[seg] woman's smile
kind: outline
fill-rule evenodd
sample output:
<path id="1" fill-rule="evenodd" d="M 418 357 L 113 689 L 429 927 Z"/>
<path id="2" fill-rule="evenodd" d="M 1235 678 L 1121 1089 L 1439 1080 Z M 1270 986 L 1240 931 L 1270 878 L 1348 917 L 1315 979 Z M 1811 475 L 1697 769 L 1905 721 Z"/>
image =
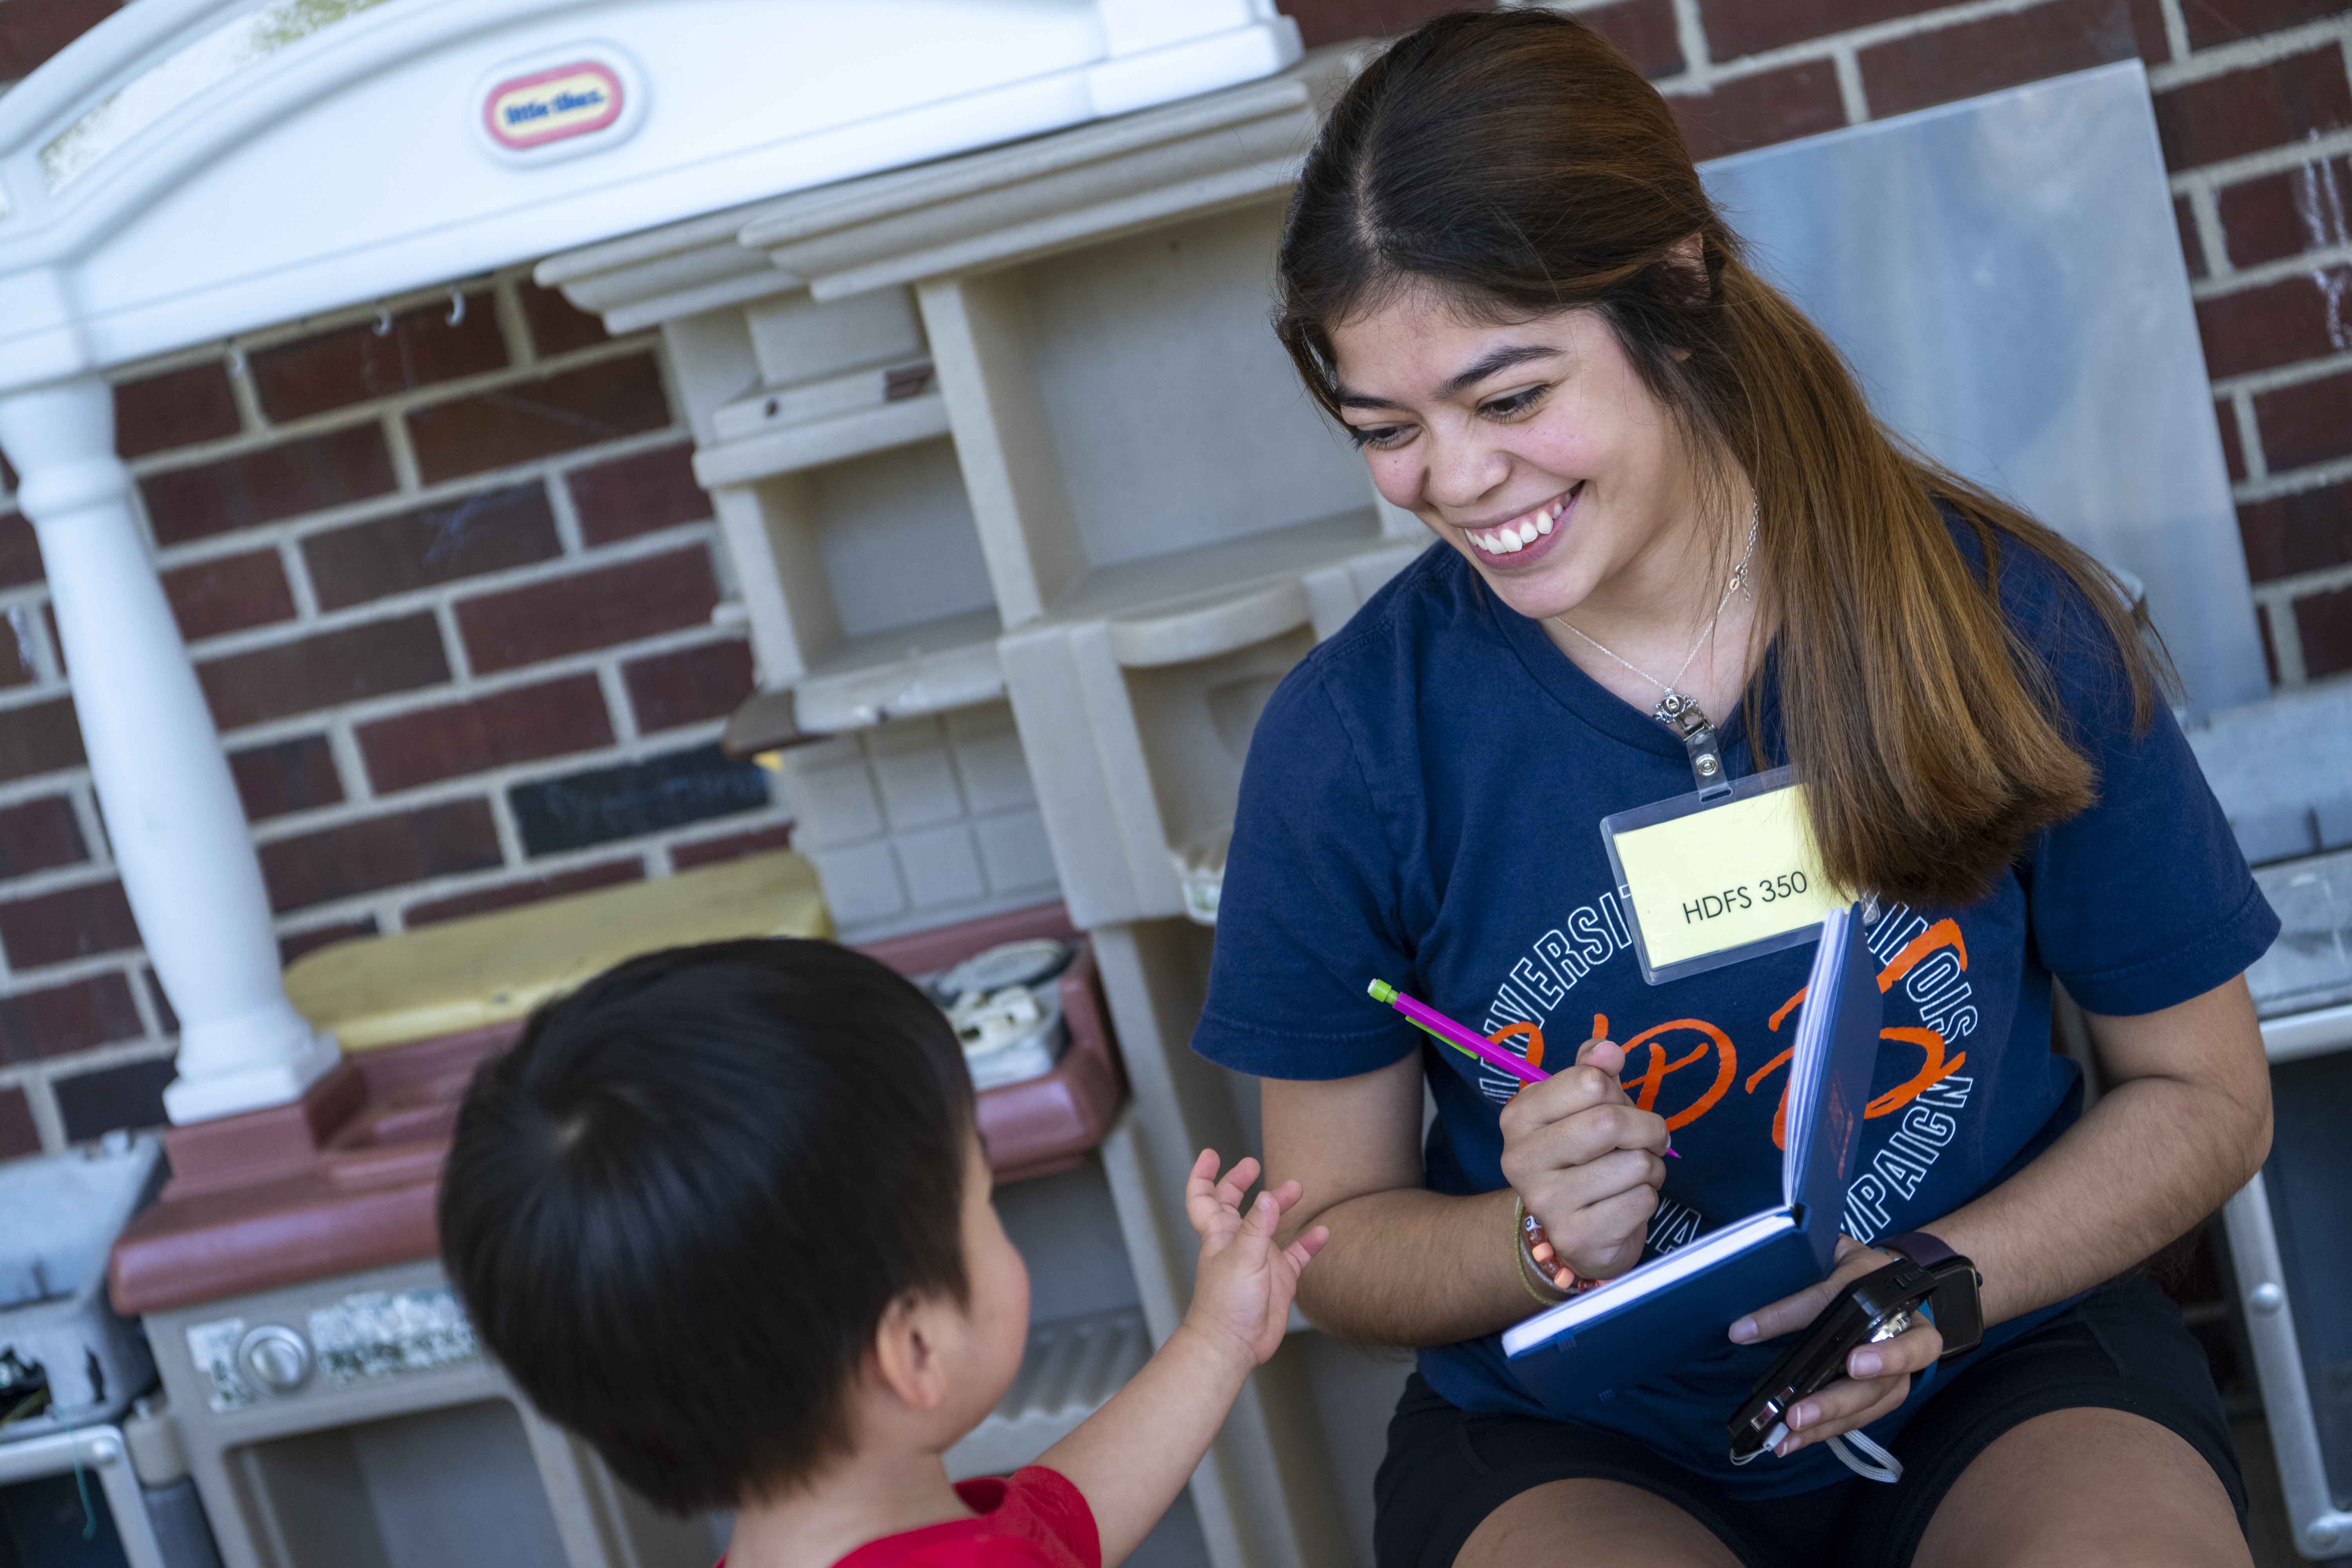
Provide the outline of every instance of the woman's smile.
<path id="1" fill-rule="evenodd" d="M 1454 524 L 1477 551 L 1484 565 L 1496 572 L 1513 572 L 1530 568 L 1549 552 L 1556 540 L 1566 537 L 1566 522 L 1584 488 L 1585 481 L 1580 481 L 1570 489 L 1500 522 L 1489 524 Z"/>

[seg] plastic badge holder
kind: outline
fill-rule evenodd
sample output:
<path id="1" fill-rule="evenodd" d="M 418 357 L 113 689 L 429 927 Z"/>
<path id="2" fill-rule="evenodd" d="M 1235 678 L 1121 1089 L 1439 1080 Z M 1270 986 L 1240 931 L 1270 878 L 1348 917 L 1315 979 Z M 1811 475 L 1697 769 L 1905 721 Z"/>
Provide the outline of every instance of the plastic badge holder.
<path id="1" fill-rule="evenodd" d="M 1843 901 L 1810 886 L 1800 870 L 1793 900 L 1776 892 L 1770 901 L 1788 901 L 1792 923 L 1757 939 L 1678 962 L 1655 963 L 1620 851 L 1620 837 L 1710 810 L 1729 809 L 1794 784 L 1795 769 L 1781 767 L 1733 781 L 1726 793 L 1692 794 L 1667 798 L 1602 818 L 1601 835 L 1645 983 L 1656 985 L 1816 941 L 1821 931 L 1823 910 Z"/>

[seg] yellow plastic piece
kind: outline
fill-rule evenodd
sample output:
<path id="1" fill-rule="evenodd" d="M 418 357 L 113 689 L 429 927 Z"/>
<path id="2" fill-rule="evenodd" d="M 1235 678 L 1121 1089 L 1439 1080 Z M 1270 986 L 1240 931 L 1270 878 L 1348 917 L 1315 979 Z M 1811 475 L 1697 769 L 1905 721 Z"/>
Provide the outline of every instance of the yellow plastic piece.
<path id="1" fill-rule="evenodd" d="M 833 930 L 812 865 L 797 854 L 782 850 L 658 879 L 547 900 L 519 909 L 437 924 L 420 931 L 341 943 L 305 956 L 285 973 L 286 990 L 295 1007 L 318 1028 L 333 1033 L 348 1052 L 382 1047 L 506 1023 L 627 957 L 674 945 L 758 936 L 829 937 Z"/>

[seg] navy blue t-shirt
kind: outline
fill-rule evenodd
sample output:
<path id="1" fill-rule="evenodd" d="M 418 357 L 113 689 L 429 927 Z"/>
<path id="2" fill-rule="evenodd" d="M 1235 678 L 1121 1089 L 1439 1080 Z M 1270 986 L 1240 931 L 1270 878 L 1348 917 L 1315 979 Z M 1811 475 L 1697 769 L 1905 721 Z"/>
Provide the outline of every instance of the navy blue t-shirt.
<path id="1" fill-rule="evenodd" d="M 1418 1052 L 1439 1113 L 1425 1141 L 1426 1186 L 1450 1195 L 1500 1190 L 1498 1110 L 1515 1086 L 1459 1053 L 1443 1050 L 1364 992 L 1380 976 L 1525 1056 L 1540 1042 L 1547 1067 L 1568 1062 L 1598 1026 L 1626 1048 L 1626 1090 L 1667 1121 L 1676 1148 L 1647 1237 L 1650 1256 L 1779 1203 L 1777 1132 L 1796 998 L 1813 954 L 1802 946 L 1654 987 L 1643 982 L 1597 825 L 1604 816 L 1695 788 L 1685 748 L 1664 727 L 1590 679 L 1532 622 L 1504 606 L 1456 552 L 1433 546 L 1295 668 L 1267 705 L 1250 750 L 1223 891 L 1209 994 L 1193 1048 L 1237 1071 L 1295 1080 L 1360 1076 Z M 2051 976 L 2093 1013 L 2140 1015 L 2189 1000 L 2245 970 L 2279 930 L 2178 727 L 2165 710 L 2137 736 L 2120 658 L 2092 607 L 2049 563 L 2013 544 L 2000 554 L 2003 613 L 2051 672 L 2059 702 L 2099 773 L 2096 805 L 2039 837 L 1983 900 L 1964 909 L 1885 907 L 1869 937 L 1885 992 L 1884 1042 L 1842 1228 L 1863 1241 L 1925 1225 L 1969 1202 L 2039 1152 L 2079 1114 L 2078 1069 L 2051 1049 Z M 1738 1469 L 1727 1464 L 1724 1424 L 1780 1348 L 1726 1344 L 1718 1355 L 1578 1413 L 1752 1498 L 1805 1491 L 1844 1475 L 1823 1446 Z M 1421 1352 L 1420 1371 L 1439 1394 L 1468 1411 L 1547 1415 L 1489 1337 Z M 1723 726 L 1730 775 L 1755 771 L 1738 716 Z M 1925 1379 L 1905 1408 L 1869 1429 L 1885 1441 L 1925 1396 Z M 1759 691 L 1767 731 L 1778 722 L 1769 659 Z M 2054 1309 L 1994 1329 L 1986 1348 L 2020 1332 Z M 1955 533 L 1981 569 L 1972 531 Z"/>

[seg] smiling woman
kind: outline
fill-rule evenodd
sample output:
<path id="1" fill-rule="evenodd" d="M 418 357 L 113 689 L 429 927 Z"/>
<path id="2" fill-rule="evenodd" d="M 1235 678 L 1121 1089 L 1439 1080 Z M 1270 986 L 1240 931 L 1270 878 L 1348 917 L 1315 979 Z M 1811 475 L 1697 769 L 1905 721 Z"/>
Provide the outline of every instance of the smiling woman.
<path id="1" fill-rule="evenodd" d="M 1243 780 L 1197 1051 L 1261 1079 L 1268 1172 L 1305 1189 L 1290 1224 L 1329 1227 L 1300 1306 L 1340 1336 L 1420 1350 L 1375 1491 L 1381 1568 L 1557 1562 L 1985 1564 L 2096 1552 L 2136 1562 L 2243 1563 L 2242 1489 L 2212 1381 L 2177 1313 L 2133 1268 L 2242 1185 L 2268 1144 L 2267 1077 L 2242 974 L 2278 931 L 2168 710 L 2155 655 L 2104 570 L 2053 531 L 1893 438 L 1824 335 L 1754 273 L 1704 189 L 1664 103 L 1626 59 L 1573 17 L 1531 9 L 1442 18 L 1396 44 L 1337 103 L 1295 193 L 1280 253 L 1278 331 L 1311 395 L 1348 428 L 1379 489 L 1439 542 L 1295 668 L 1264 710 Z M 1603 845 L 1603 820 L 1713 789 L 1756 798 L 1786 764 L 1802 794 L 1780 796 L 1786 847 L 1827 885 L 1863 895 L 1885 1016 L 1835 1272 L 1816 1288 L 1726 1321 L 1722 1348 L 1661 1380 L 1555 1409 L 1515 1377 L 1498 1332 L 1568 1284 L 1587 1289 L 1772 1201 L 1791 1029 L 1809 952 L 1731 945 L 1660 971 L 1643 928 L 1673 910 L 1624 886 Z M 1973 1259 L 1986 1335 L 1944 1367 L 1933 1321 L 1853 1352 L 1841 1378 L 1790 1409 L 1776 1459 L 1734 1468 L 1724 1426 L 1776 1352 L 1847 1281 L 1893 1260 Z M 1420 1039 L 1360 997 L 1379 975 L 1553 1073 L 1535 1085 Z M 2050 1050 L 2054 982 L 2084 1005 L 2109 1091 L 2084 1114 L 2074 1066 Z M 1840 1469 L 1830 1440 L 1865 1428 L 1902 1461 L 1898 1484 L 1875 1487 Z"/>

